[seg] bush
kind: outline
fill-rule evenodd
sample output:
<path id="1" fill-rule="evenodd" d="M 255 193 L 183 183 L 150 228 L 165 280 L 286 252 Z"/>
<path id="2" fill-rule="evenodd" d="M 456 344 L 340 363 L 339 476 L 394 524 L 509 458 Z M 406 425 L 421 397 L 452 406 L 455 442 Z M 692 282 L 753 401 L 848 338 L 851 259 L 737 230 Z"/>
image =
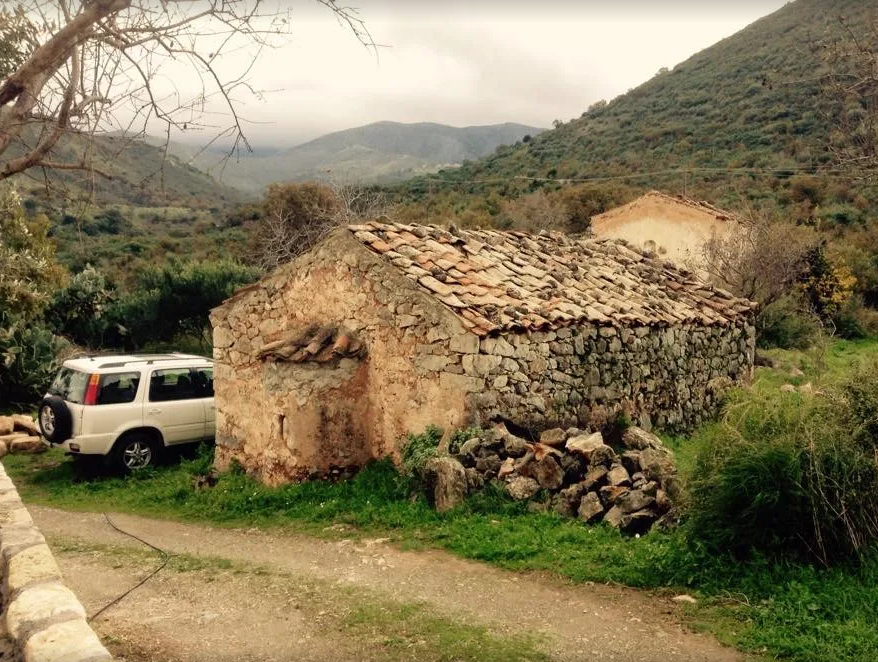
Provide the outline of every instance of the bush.
<path id="1" fill-rule="evenodd" d="M 878 363 L 859 368 L 847 383 L 818 397 L 806 399 L 797 394 L 760 394 L 754 391 L 739 392 L 728 405 L 722 421 L 701 433 L 702 448 L 692 477 L 689 525 L 693 534 L 717 550 L 729 550 L 740 557 L 756 552 L 782 555 L 795 554 L 828 564 L 847 557 L 861 557 L 878 539 L 878 413 Z"/>
<path id="2" fill-rule="evenodd" d="M 31 323 L 26 325 L 20 321 L 0 330 L 0 403 L 23 407 L 37 403 L 50 384 L 60 364 L 60 355 L 68 346 L 66 342 L 52 334 L 48 328 Z"/>
<path id="3" fill-rule="evenodd" d="M 760 311 L 756 319 L 757 333 L 757 345 L 761 348 L 806 349 L 814 342 L 821 329 L 821 325 L 816 317 L 808 311 L 800 297 L 793 295 L 787 295 L 768 305 Z"/>
<path id="4" fill-rule="evenodd" d="M 442 430 L 432 425 L 426 428 L 424 432 L 418 435 L 410 434 L 401 454 L 404 473 L 411 477 L 422 479 L 427 463 L 437 454 L 438 446 L 442 436 Z"/>

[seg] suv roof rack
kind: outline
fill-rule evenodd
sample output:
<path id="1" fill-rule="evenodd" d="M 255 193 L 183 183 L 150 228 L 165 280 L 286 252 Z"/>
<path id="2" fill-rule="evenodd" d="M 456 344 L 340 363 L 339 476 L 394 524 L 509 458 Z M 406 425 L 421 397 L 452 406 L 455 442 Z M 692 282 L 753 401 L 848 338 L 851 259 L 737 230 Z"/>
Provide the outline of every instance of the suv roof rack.
<path id="1" fill-rule="evenodd" d="M 153 354 L 131 355 L 129 359 L 122 361 L 114 361 L 98 364 L 98 369 L 109 368 L 123 367 L 130 364 L 139 363 L 153 364 L 157 362 L 187 360 L 196 360 L 213 361 L 204 357 L 179 353 L 173 353 L 171 354 Z M 88 357 L 92 359 L 99 357 Z"/>

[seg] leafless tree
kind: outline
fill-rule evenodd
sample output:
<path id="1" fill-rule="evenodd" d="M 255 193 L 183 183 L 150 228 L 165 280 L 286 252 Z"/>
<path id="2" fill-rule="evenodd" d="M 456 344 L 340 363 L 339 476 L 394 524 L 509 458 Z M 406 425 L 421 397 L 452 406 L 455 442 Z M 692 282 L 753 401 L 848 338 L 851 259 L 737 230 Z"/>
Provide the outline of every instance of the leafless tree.
<path id="1" fill-rule="evenodd" d="M 789 292 L 803 271 L 806 254 L 809 248 L 815 245 L 816 237 L 812 229 L 762 216 L 753 216 L 741 223 L 737 231 L 721 234 L 715 233 L 703 245 L 700 267 L 706 271 L 711 281 L 736 295 L 767 305 Z"/>
<path id="2" fill-rule="evenodd" d="M 248 83 L 249 72 L 262 51 L 282 43 L 291 26 L 288 3 L 283 0 L 22 0 L 17 4 L 4 1 L 0 11 L 0 181 L 35 168 L 96 172 L 94 140 L 72 141 L 64 149 L 66 136 L 111 133 L 132 137 L 160 129 L 169 141 L 173 130 L 203 130 L 231 145 L 230 151 L 250 148 L 238 109 L 242 94 L 259 95 Z M 317 0 L 364 44 L 375 46 L 357 10 L 339 4 L 337 0 Z M 218 100 L 224 111 L 208 112 Z"/>
<path id="3" fill-rule="evenodd" d="M 347 183 L 337 183 L 325 184 L 309 182 L 300 183 L 275 184 L 268 187 L 262 206 L 261 216 L 255 234 L 255 253 L 258 262 L 264 269 L 273 269 L 308 251 L 336 227 L 389 216 L 390 210 L 384 193 L 376 188 Z"/>

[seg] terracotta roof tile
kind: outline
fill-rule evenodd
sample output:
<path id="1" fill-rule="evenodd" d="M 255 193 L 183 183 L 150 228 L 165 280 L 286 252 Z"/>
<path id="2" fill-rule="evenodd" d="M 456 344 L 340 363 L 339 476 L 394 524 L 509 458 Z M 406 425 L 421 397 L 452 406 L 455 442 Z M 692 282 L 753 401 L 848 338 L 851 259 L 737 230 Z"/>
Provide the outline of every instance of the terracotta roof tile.
<path id="1" fill-rule="evenodd" d="M 584 321 L 605 325 L 618 324 L 668 325 L 682 322 L 725 324 L 752 313 L 755 304 L 700 282 L 686 271 L 617 240 L 577 240 L 556 233 L 535 235 L 491 230 L 458 230 L 451 232 L 438 227 L 372 222 L 348 227 L 355 238 L 388 261 L 457 314 L 468 328 L 481 335 L 507 330 L 556 328 Z"/>

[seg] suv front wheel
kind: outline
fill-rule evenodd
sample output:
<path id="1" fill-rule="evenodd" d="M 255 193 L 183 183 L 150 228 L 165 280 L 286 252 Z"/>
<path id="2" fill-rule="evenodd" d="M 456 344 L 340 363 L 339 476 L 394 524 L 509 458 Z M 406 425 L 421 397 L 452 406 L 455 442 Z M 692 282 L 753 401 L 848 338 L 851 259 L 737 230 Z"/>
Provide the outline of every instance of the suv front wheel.
<path id="1" fill-rule="evenodd" d="M 114 446 L 111 458 L 113 464 L 117 469 L 126 474 L 145 469 L 156 464 L 159 446 L 154 437 L 146 433 L 136 432 L 123 436 Z"/>

